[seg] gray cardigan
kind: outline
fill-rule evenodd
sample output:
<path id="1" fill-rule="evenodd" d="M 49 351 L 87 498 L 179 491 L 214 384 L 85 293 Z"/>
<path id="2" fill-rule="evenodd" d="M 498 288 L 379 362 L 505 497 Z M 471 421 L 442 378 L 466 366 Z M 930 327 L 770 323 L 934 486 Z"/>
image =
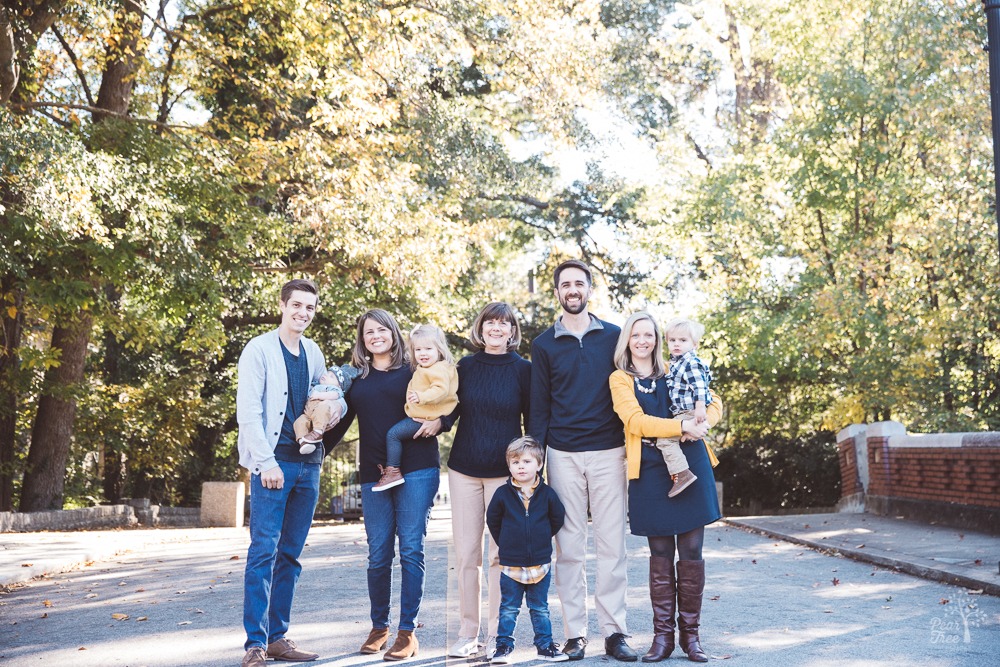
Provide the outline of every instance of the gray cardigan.
<path id="1" fill-rule="evenodd" d="M 254 473 L 259 473 L 273 468 L 278 465 L 274 455 L 288 399 L 288 377 L 277 329 L 253 338 L 246 346 L 241 354 L 238 365 L 237 411 L 239 464 Z M 316 382 L 325 370 L 325 359 L 318 346 L 308 338 L 301 337 L 301 347 L 306 356 L 308 369 L 311 382 Z"/>

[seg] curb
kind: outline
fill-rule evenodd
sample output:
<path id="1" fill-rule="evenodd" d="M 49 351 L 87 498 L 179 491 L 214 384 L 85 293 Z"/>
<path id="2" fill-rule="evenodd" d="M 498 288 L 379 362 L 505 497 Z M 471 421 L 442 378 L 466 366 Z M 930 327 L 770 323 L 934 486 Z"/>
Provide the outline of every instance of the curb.
<path id="1" fill-rule="evenodd" d="M 733 519 L 723 518 L 722 521 L 726 524 L 749 532 L 763 534 L 776 539 L 801 545 L 827 553 L 833 553 L 859 561 L 905 573 L 921 578 L 980 591 L 988 595 L 1000 597 L 1000 585 L 951 571 L 939 565 L 924 565 L 914 562 L 902 560 L 896 555 L 879 549 L 867 548 L 863 550 L 838 546 L 801 538 Z"/>

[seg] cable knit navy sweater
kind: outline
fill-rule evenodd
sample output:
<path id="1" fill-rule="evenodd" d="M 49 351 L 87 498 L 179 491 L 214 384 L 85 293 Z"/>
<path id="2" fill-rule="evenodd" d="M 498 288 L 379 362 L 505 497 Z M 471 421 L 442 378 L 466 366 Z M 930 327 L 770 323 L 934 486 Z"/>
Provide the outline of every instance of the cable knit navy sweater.
<path id="1" fill-rule="evenodd" d="M 458 419 L 458 427 L 448 462 L 449 469 L 471 477 L 484 478 L 504 477 L 509 475 L 505 453 L 510 441 L 523 435 L 522 419 L 526 430 L 528 417 L 531 374 L 531 364 L 514 352 L 497 355 L 481 352 L 460 359 L 457 365 L 459 378 L 459 405 L 452 414 L 442 419 L 447 429 Z"/>

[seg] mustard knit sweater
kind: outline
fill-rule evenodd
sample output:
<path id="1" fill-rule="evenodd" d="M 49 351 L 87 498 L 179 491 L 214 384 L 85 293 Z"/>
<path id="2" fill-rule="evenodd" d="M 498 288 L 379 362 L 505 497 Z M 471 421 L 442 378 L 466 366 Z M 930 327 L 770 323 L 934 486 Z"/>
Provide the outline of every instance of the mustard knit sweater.
<path id="1" fill-rule="evenodd" d="M 410 418 L 434 419 L 451 413 L 457 405 L 458 376 L 455 364 L 440 361 L 426 368 L 416 367 L 407 388 L 407 392 L 412 391 L 416 392 L 420 402 L 416 404 L 407 402 L 405 406 L 406 413 Z"/>

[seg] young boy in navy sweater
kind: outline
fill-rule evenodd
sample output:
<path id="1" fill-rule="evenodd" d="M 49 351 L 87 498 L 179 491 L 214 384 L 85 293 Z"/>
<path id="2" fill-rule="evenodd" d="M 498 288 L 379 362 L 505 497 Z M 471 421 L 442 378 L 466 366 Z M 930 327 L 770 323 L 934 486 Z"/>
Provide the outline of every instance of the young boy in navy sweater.
<path id="1" fill-rule="evenodd" d="M 564 523 L 565 510 L 556 493 L 537 474 L 542 465 L 542 447 L 529 435 L 514 440 L 507 446 L 506 457 L 511 476 L 507 483 L 496 491 L 487 510 L 486 521 L 491 534 L 499 548 L 501 598 L 495 652 L 491 659 L 493 664 L 510 664 L 515 640 L 513 636 L 522 598 L 526 598 L 534 633 L 534 641 L 539 659 L 562 662 L 568 658 L 553 641 L 547 601 L 551 575 L 552 539 Z"/>

